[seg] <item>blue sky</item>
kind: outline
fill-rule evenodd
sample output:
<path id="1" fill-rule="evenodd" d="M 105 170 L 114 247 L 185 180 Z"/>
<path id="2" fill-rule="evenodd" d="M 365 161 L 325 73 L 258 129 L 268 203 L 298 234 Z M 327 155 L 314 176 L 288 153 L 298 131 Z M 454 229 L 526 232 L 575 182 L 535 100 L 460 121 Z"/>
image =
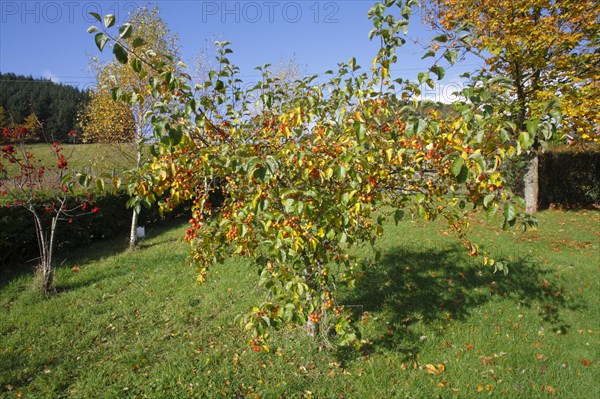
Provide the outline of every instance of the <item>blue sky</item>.
<path id="1" fill-rule="evenodd" d="M 367 36 L 371 26 L 366 13 L 373 4 L 372 0 L 297 0 L 293 1 L 265 0 L 166 0 L 149 3 L 136 1 L 56 1 L 0 0 L 0 71 L 51 78 L 59 82 L 84 87 L 92 83 L 87 70 L 88 54 L 98 54 L 92 36 L 86 33 L 86 28 L 96 22 L 87 14 L 91 11 L 101 14 L 115 14 L 120 22 L 124 22 L 129 11 L 142 4 L 158 5 L 162 16 L 172 31 L 178 33 L 183 56 L 189 64 L 213 40 L 231 40 L 234 53 L 229 59 L 240 67 L 245 80 L 250 81 L 258 74 L 252 68 L 265 63 L 278 64 L 293 57 L 306 73 L 321 73 L 354 56 L 363 67 L 368 68 L 377 49 L 377 43 L 370 42 Z M 392 70 L 396 77 L 415 78 L 417 73 L 428 68 L 431 58 L 422 62 L 423 45 L 434 34 L 421 23 L 421 14 L 418 10 L 412 19 L 406 46 L 399 50 L 400 62 Z M 452 84 L 462 72 L 474 69 L 472 59 L 448 70 L 445 84 Z"/>

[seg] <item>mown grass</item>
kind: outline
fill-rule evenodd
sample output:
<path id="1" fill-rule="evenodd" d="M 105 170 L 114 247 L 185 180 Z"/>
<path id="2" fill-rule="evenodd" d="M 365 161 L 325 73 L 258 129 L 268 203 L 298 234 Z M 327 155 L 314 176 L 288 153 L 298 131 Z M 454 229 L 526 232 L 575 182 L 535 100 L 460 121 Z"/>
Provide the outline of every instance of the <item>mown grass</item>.
<path id="1" fill-rule="evenodd" d="M 600 343 L 599 253 L 600 211 L 561 212 L 549 211 L 540 214 L 540 228 L 525 233 L 503 232 L 482 222 L 475 223 L 473 235 L 486 249 L 510 262 L 510 274 L 495 274 L 465 252 L 453 238 L 447 236 L 442 225 L 407 221 L 388 227 L 380 245 L 384 258 L 367 270 L 355 290 L 342 292 L 343 300 L 354 313 L 364 341 L 362 348 L 323 349 L 298 329 L 272 333 L 271 353 L 254 353 L 248 348 L 246 336 L 232 319 L 262 299 L 255 270 L 244 261 L 235 258 L 214 269 L 211 280 L 201 287 L 195 283 L 194 270 L 183 265 L 188 248 L 180 240 L 184 225 L 153 231 L 134 253 L 122 251 L 120 241 L 102 243 L 71 255 L 57 271 L 58 295 L 46 300 L 31 290 L 32 279 L 30 275 L 5 276 L 0 288 L 0 388 L 2 398 L 104 398 L 127 397 L 176 398 L 184 397 L 273 398 L 281 397 L 346 398 L 446 398 L 459 397 L 536 398 L 541 397 L 600 398 L 598 363 Z"/>

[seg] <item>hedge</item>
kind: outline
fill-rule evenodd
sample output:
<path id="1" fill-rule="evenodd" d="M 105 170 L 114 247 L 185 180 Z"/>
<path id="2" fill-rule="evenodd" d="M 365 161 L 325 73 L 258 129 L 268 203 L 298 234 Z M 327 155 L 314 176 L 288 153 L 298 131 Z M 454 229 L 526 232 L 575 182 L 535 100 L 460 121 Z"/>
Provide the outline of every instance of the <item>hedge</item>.
<path id="1" fill-rule="evenodd" d="M 569 150 L 552 150 L 541 155 L 539 166 L 539 179 L 540 183 L 539 200 L 541 209 L 552 205 L 562 207 L 574 207 L 595 204 L 600 204 L 600 150 L 579 151 L 571 149 Z"/>
<path id="2" fill-rule="evenodd" d="M 100 208 L 100 212 L 93 214 L 89 213 L 73 218 L 71 222 L 61 221 L 57 229 L 56 241 L 56 250 L 60 251 L 86 245 L 95 240 L 114 237 L 120 234 L 125 237 L 130 227 L 132 209 L 125 207 L 129 196 L 124 192 L 119 192 L 115 194 L 105 194 L 97 196 L 93 199 L 93 206 Z M 0 207 L 0 267 L 14 266 L 19 267 L 38 257 L 38 248 L 32 215 L 26 210 L 20 207 Z M 154 207 L 150 209 L 141 209 L 139 220 L 139 225 L 149 225 L 159 223 L 162 219 L 159 215 L 157 209 Z M 171 218 L 169 219 L 187 215 L 188 204 L 184 204 L 167 217 Z M 72 204 L 83 199 L 74 197 L 69 200 Z M 41 214 L 49 218 L 40 204 Z M 36 262 L 31 262 L 32 267 Z"/>

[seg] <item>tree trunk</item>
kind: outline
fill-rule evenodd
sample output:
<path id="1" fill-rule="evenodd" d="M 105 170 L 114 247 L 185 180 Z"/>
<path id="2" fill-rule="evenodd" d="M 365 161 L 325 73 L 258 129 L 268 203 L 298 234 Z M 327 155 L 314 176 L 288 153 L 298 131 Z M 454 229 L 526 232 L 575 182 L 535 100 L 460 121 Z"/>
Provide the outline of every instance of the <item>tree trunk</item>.
<path id="1" fill-rule="evenodd" d="M 53 217 L 50 225 L 49 236 L 45 235 L 41 219 L 32 207 L 29 211 L 33 214 L 40 256 L 39 263 L 37 270 L 38 276 L 41 280 L 41 289 L 45 295 L 49 295 L 55 293 L 54 284 L 54 270 L 52 266 L 52 262 L 54 237 L 58 216 Z"/>
<path id="2" fill-rule="evenodd" d="M 539 179 L 538 166 L 539 158 L 536 150 L 527 155 L 526 162 L 527 162 L 524 177 L 524 196 L 526 207 L 526 214 L 532 214 L 537 213 L 538 209 Z"/>
<path id="3" fill-rule="evenodd" d="M 137 123 L 136 128 L 136 134 L 134 142 L 135 147 L 136 151 L 136 172 L 140 170 L 142 162 L 142 150 L 141 146 L 142 136 L 142 122 L 143 114 L 139 114 Z M 129 242 L 129 249 L 135 248 L 137 241 L 137 234 L 138 214 L 135 207 L 133 209 L 131 222 Z"/>
<path id="4" fill-rule="evenodd" d="M 318 324 L 312 321 L 309 316 L 305 325 L 306 331 L 309 336 L 314 338 L 317 336 L 318 328 Z M 305 268 L 304 273 L 308 288 L 306 292 L 306 299 L 309 303 L 313 300 L 312 295 L 310 291 L 310 281 L 312 278 L 310 271 Z"/>
<path id="5" fill-rule="evenodd" d="M 134 249 L 137 243 L 137 230 L 138 218 L 138 214 L 136 211 L 135 207 L 133 208 L 132 217 L 129 241 L 129 249 Z"/>

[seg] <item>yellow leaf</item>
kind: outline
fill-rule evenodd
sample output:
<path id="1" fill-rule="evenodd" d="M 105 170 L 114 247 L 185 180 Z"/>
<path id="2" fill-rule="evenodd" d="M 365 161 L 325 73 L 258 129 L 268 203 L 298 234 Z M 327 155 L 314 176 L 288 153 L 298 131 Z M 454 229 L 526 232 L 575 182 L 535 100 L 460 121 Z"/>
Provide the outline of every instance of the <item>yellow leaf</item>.
<path id="1" fill-rule="evenodd" d="M 441 373 L 445 370 L 445 366 L 441 363 L 440 363 L 436 366 L 435 366 L 432 364 L 427 364 L 424 366 L 427 374 L 431 374 L 436 375 Z"/>

